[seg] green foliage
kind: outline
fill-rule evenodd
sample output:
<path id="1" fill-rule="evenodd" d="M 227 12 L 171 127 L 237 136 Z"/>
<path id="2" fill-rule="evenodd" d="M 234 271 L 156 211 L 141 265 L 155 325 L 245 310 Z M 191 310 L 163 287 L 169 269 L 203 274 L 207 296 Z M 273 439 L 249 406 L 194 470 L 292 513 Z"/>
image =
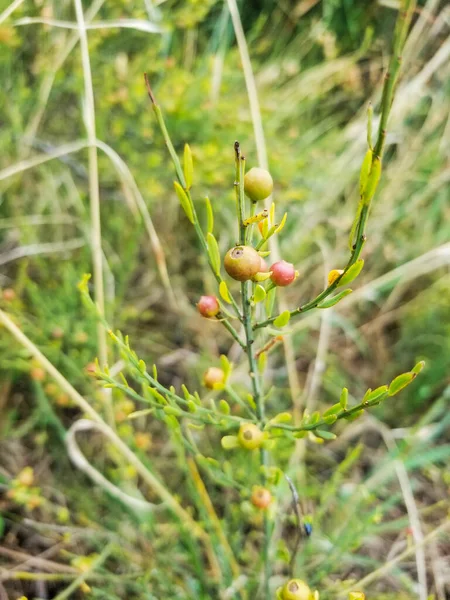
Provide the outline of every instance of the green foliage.
<path id="1" fill-rule="evenodd" d="M 284 294 L 286 308 L 277 309 L 277 293 L 267 281 L 249 285 L 250 311 L 258 319 L 254 349 L 263 348 L 255 366 L 265 386 L 266 449 L 276 464 L 260 470 L 259 454 L 236 447 L 239 424 L 257 422 L 258 399 L 235 348 L 232 331 L 239 328 L 241 289 L 220 275 L 221 254 L 237 242 L 231 144 L 238 134 L 250 167 L 256 165 L 256 151 L 239 57 L 226 11 L 220 2 L 127 3 L 116 0 L 102 5 L 96 20 L 149 19 L 165 30 L 162 35 L 124 28 L 89 30 L 89 47 L 95 94 L 97 138 L 117 151 L 134 178 L 158 233 L 158 245 L 130 187 L 108 153 L 99 152 L 103 250 L 106 261 L 107 321 L 131 338 L 112 333 L 110 365 L 85 372 L 97 356 L 96 312 L 89 299 L 87 310 L 74 290 L 81 273 L 91 271 L 89 192 L 86 150 L 65 155 L 1 180 L 3 289 L 14 288 L 15 299 L 0 295 L 0 305 L 95 408 L 105 413 L 104 386 L 111 395 L 115 427 L 120 436 L 208 531 L 220 563 L 209 562 L 209 551 L 162 508 L 144 520 L 86 479 L 66 459 L 65 432 L 80 413 L 51 379 L 37 380 L 39 366 L 2 329 L 0 337 L 1 389 L 7 404 L 0 432 L 23 461 L 38 465 L 41 508 L 32 508 L 34 491 L 9 498 L 2 523 L 7 534 L 25 514 L 41 522 L 78 528 L 74 541 L 46 531 L 55 544 L 65 544 L 69 552 L 55 560 L 70 561 L 69 554 L 88 558 L 102 551 L 106 539 L 115 541 L 114 551 L 89 584 L 94 598 L 212 598 L 238 580 L 202 490 L 188 466 L 194 459 L 234 556 L 247 579 L 248 595 L 255 598 L 263 535 L 262 517 L 248 501 L 251 485 L 262 477 L 279 494 L 269 520 L 277 519 L 283 538 L 272 549 L 286 566 L 293 554 L 292 533 L 296 527 L 282 473 L 291 473 L 315 529 L 311 540 L 302 540 L 295 567 L 324 600 L 335 598 L 349 583 L 382 565 L 388 548 L 409 526 L 393 468 L 400 457 L 418 494 L 420 516 L 430 529 L 442 516 L 435 489 L 445 489 L 448 356 L 448 281 L 442 252 L 395 275 L 395 269 L 448 241 L 445 134 L 448 121 L 448 78 L 435 76 L 423 84 L 421 101 L 402 87 L 380 180 L 365 143 L 363 105 L 381 76 L 380 57 L 388 53 L 395 10 L 353 2 L 322 2 L 298 16 L 298 3 L 240 3 L 257 82 L 277 206 L 249 234 L 257 248 L 267 252 L 276 239 L 283 257 L 299 266 L 299 278 Z M 49 97 L 42 94 L 72 31 L 35 24 L 15 26 L 17 18 L 45 16 L 50 6 L 54 19 L 73 20 L 71 5 L 48 2 L 21 5 L 0 28 L 2 79 L 3 83 L 0 169 L 40 153 L 47 155 L 64 143 L 84 138 L 83 77 L 77 44 L 56 72 Z M 86 458 L 112 482 L 132 494 L 158 501 L 107 440 L 87 433 L 80 442 Z M 348 256 L 345 243 L 360 195 L 370 199 L 377 185 L 364 253 L 366 265 L 357 257 L 334 287 L 323 288 L 322 257 L 317 247 L 344 270 Z M 332 446 L 346 423 L 374 406 L 374 417 L 395 428 L 411 425 L 396 449 L 385 450 L 381 441 L 361 437 L 365 445 Z M 172 188 L 174 170 L 168 166 L 164 139 L 149 108 L 141 72 L 147 71 L 182 165 L 182 180 Z M 267 319 L 291 339 L 304 400 L 314 406 L 293 418 L 289 383 L 294 371 L 284 368 L 279 332 L 261 325 Z M 405 84 L 434 54 L 440 43 L 426 23 L 418 50 L 405 60 Z M 191 306 L 205 289 L 223 299 L 223 332 L 220 323 L 199 322 Z M 333 306 L 331 350 L 315 362 L 317 320 L 331 313 L 314 310 Z M 227 387 L 206 393 L 200 388 L 201 373 L 226 355 Z M 368 595 L 388 600 L 411 596 L 415 587 L 410 570 L 397 569 L 395 591 Z M 158 266 L 164 254 L 178 307 L 170 306 Z M 11 489 L 16 466 L 2 461 L 3 485 Z M 298 437 L 303 439 L 304 462 L 288 465 Z M 354 297 L 333 291 L 358 277 Z M 428 367 L 416 378 L 420 366 L 397 376 L 423 357 Z M 361 210 L 360 204 L 351 241 L 353 247 Z M 27 251 L 10 260 L 10 248 Z M 83 291 L 85 298 L 94 290 L 86 280 Z M 320 392 L 311 391 L 308 369 Z"/>

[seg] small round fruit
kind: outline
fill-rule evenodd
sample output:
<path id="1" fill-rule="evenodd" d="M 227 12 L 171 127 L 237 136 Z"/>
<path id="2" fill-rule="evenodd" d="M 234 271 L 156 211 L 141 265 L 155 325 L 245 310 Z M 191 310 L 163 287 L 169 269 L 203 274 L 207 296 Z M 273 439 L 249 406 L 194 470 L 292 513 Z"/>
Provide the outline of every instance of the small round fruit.
<path id="1" fill-rule="evenodd" d="M 246 195 L 251 201 L 256 202 L 263 200 L 270 196 L 273 190 L 273 180 L 270 174 L 267 170 L 255 167 L 247 172 L 244 177 L 244 190 Z"/>
<path id="2" fill-rule="evenodd" d="M 311 596 L 311 592 L 310 588 L 306 584 L 306 583 L 299 579 L 292 579 L 286 583 L 283 587 L 281 592 L 281 596 L 282 600 L 309 600 Z"/>
<path id="3" fill-rule="evenodd" d="M 201 296 L 197 304 L 197 308 L 200 314 L 205 317 L 209 318 L 214 317 L 220 312 L 220 306 L 218 300 L 215 296 Z"/>
<path id="4" fill-rule="evenodd" d="M 272 272 L 271 279 L 274 284 L 281 287 L 287 286 L 295 280 L 296 276 L 296 272 L 293 264 L 282 260 L 275 263 L 270 267 L 270 271 Z"/>
<path id="5" fill-rule="evenodd" d="M 272 498 L 270 491 L 266 488 L 259 486 L 254 486 L 251 497 L 251 501 L 254 506 L 261 509 L 265 509 L 271 504 Z"/>
<path id="6" fill-rule="evenodd" d="M 260 448 L 265 438 L 264 434 L 256 425 L 251 423 L 241 424 L 238 434 L 238 440 L 240 445 L 244 448 L 250 450 Z"/>
<path id="7" fill-rule="evenodd" d="M 228 251 L 224 259 L 224 266 L 227 273 L 234 279 L 238 281 L 246 281 L 251 279 L 260 271 L 261 263 L 261 258 L 257 251 L 252 246 L 236 246 Z"/>
<path id="8" fill-rule="evenodd" d="M 217 367 L 211 367 L 204 373 L 203 380 L 204 386 L 212 390 L 217 385 L 223 384 L 225 381 L 225 374 L 223 370 Z"/>
<path id="9" fill-rule="evenodd" d="M 16 295 L 15 291 L 11 288 L 7 288 L 3 290 L 3 299 L 8 302 L 9 302 L 13 301 L 16 297 Z"/>

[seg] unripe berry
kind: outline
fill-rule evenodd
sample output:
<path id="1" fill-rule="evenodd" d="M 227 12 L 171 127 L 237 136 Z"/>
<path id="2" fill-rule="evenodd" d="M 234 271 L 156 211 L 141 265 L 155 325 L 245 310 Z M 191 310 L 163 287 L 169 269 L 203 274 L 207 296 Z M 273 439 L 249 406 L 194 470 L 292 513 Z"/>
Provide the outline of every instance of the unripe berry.
<path id="1" fill-rule="evenodd" d="M 270 267 L 270 271 L 272 272 L 271 279 L 273 283 L 277 286 L 283 287 L 289 285 L 295 280 L 296 276 L 296 272 L 293 264 L 282 260 L 275 263 Z"/>
<path id="2" fill-rule="evenodd" d="M 238 441 L 241 446 L 242 447 L 249 450 L 260 448 L 265 438 L 264 434 L 256 425 L 251 423 L 246 424 L 241 424 L 238 435 Z"/>
<path id="3" fill-rule="evenodd" d="M 261 258 L 257 251 L 252 246 L 236 246 L 228 251 L 224 259 L 224 266 L 227 273 L 234 279 L 238 281 L 246 281 L 251 279 L 260 271 L 261 263 Z"/>
<path id="4" fill-rule="evenodd" d="M 328 284 L 329 286 L 333 284 L 336 280 L 336 279 L 342 275 L 344 271 L 339 269 L 332 269 L 328 274 Z"/>
<path id="5" fill-rule="evenodd" d="M 220 306 L 218 301 L 215 296 L 201 296 L 197 304 L 197 308 L 200 314 L 205 317 L 209 318 L 214 317 L 220 312 Z"/>
<path id="6" fill-rule="evenodd" d="M 312 594 L 310 588 L 306 584 L 306 583 L 299 579 L 292 579 L 285 584 L 282 589 L 281 594 L 281 600 L 310 600 Z"/>
<path id="7" fill-rule="evenodd" d="M 269 172 L 264 169 L 254 167 L 245 174 L 244 181 L 244 192 L 251 201 L 255 202 L 263 200 L 270 196 L 273 190 L 273 181 Z"/>
<path id="8" fill-rule="evenodd" d="M 251 497 L 251 501 L 254 506 L 261 509 L 265 509 L 271 504 L 272 498 L 270 491 L 266 488 L 259 486 L 254 486 Z"/>
<path id="9" fill-rule="evenodd" d="M 204 373 L 203 380 L 204 386 L 212 390 L 217 385 L 223 384 L 225 381 L 225 374 L 223 370 L 219 368 L 215 367 L 211 367 Z"/>

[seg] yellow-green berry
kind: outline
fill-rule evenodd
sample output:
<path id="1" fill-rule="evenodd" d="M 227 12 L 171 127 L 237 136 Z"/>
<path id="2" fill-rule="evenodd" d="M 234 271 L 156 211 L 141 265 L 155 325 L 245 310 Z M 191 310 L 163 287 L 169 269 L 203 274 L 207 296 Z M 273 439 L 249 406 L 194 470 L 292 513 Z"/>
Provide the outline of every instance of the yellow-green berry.
<path id="1" fill-rule="evenodd" d="M 263 168 L 254 167 L 245 174 L 244 181 L 244 190 L 247 197 L 253 202 L 257 202 L 265 199 L 270 196 L 273 190 L 273 181 L 269 172 Z"/>
<path id="2" fill-rule="evenodd" d="M 257 251 L 253 247 L 241 245 L 230 249 L 225 256 L 224 261 L 224 266 L 227 273 L 234 279 L 238 281 L 247 281 L 251 279 L 260 271 L 261 265 L 261 258 Z"/>

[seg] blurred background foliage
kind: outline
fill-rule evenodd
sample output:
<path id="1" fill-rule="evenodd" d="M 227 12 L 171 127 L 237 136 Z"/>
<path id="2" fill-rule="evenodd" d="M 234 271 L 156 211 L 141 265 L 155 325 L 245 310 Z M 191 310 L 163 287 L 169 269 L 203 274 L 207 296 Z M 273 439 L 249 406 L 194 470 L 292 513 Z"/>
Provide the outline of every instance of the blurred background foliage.
<path id="1" fill-rule="evenodd" d="M 330 313 L 304 318 L 292 327 L 297 374 L 311 408 L 332 405 L 345 384 L 355 399 L 423 358 L 428 368 L 407 391 L 375 413 L 374 420 L 348 426 L 349 432 L 330 445 L 307 447 L 303 499 L 318 531 L 301 554 L 299 570 L 325 599 L 334 597 L 342 579 L 356 579 L 383 563 L 389 548 L 409 542 L 409 519 L 394 468 L 397 455 L 404 460 L 425 533 L 445 517 L 449 459 L 448 418 L 450 351 L 449 289 L 450 73 L 449 5 L 444 0 L 421 1 L 403 60 L 403 72 L 390 124 L 384 172 L 370 220 L 364 254 L 366 265 L 355 293 Z M 257 164 L 253 127 L 241 62 L 226 4 L 217 0 L 84 0 L 85 19 L 104 23 L 133 18 L 133 27 L 101 27 L 88 31 L 95 100 L 97 138 L 105 145 L 98 150 L 108 321 L 127 333 L 144 360 L 155 361 L 165 384 L 199 386 L 202 372 L 232 345 L 227 336 L 195 313 L 197 296 L 216 290 L 172 189 L 173 173 L 143 86 L 142 72 L 147 71 L 178 151 L 189 141 L 195 158 L 195 195 L 202 215 L 204 195 L 210 196 L 216 215 L 215 231 L 223 252 L 234 243 L 233 142 L 239 138 L 250 166 Z M 79 391 L 101 403 L 86 368 L 96 357 L 95 322 L 80 302 L 75 286 L 83 273 L 91 271 L 87 149 L 81 149 L 25 169 L 27 159 L 50 156 L 65 144 L 85 139 L 83 75 L 76 32 L 51 21 L 76 23 L 72 1 L 36 0 L 22 3 L 0 23 L 0 263 L 1 305 Z M 365 112 L 370 98 L 377 109 L 398 2 L 353 0 L 257 0 L 239 5 L 257 84 L 278 212 L 290 212 L 280 243 L 283 258 L 294 263 L 302 275 L 285 297 L 293 307 L 319 290 L 328 269 L 342 267 L 347 255 L 347 239 L 357 201 L 357 178 L 366 143 Z M 78 569 L 109 540 L 122 543 L 90 585 L 93 598 L 208 598 L 212 592 L 196 551 L 187 537 L 178 538 L 174 523 L 142 522 L 71 467 L 63 445 L 64 432 L 78 415 L 68 399 L 2 330 L 0 336 L 1 481 L 5 496 L 0 505 L 5 546 L 34 554 L 58 543 L 63 549 L 58 558 Z M 189 491 L 179 492 L 187 470 L 173 454 L 170 438 L 147 420 L 127 421 L 125 416 L 136 408 L 129 399 L 114 397 L 118 430 L 188 503 Z M 258 550 L 259 522 L 243 495 L 209 481 L 209 490 L 241 563 L 251 565 Z M 141 484 L 136 475 L 96 438 L 82 448 L 112 480 L 132 489 Z M 371 590 L 370 598 L 409 598 L 417 596 L 415 563 L 413 559 Z M 135 179 L 161 242 L 179 310 L 170 309 L 153 248 L 130 178 Z M 268 376 L 277 386 L 276 410 L 290 409 L 291 401 L 282 348 L 272 355 Z M 445 550 L 436 545 L 427 557 L 429 591 L 439 600 L 445 599 Z M 29 583 L 19 580 L 6 582 L 11 596 L 52 597 L 68 583 Z M 17 478 L 25 466 L 33 466 L 38 488 L 22 486 Z M 379 427 L 387 426 L 399 445 L 386 449 Z M 233 469 L 244 485 L 247 471 L 237 458 Z M 357 458 L 343 462 L 358 438 L 362 443 Z M 217 439 L 203 440 L 213 456 Z M 290 449 L 280 451 L 280 462 L 286 461 Z M 2 0 L 0 15 L 8 9 L 8 0 Z M 2 557 L 10 567 L 12 556 Z"/>

